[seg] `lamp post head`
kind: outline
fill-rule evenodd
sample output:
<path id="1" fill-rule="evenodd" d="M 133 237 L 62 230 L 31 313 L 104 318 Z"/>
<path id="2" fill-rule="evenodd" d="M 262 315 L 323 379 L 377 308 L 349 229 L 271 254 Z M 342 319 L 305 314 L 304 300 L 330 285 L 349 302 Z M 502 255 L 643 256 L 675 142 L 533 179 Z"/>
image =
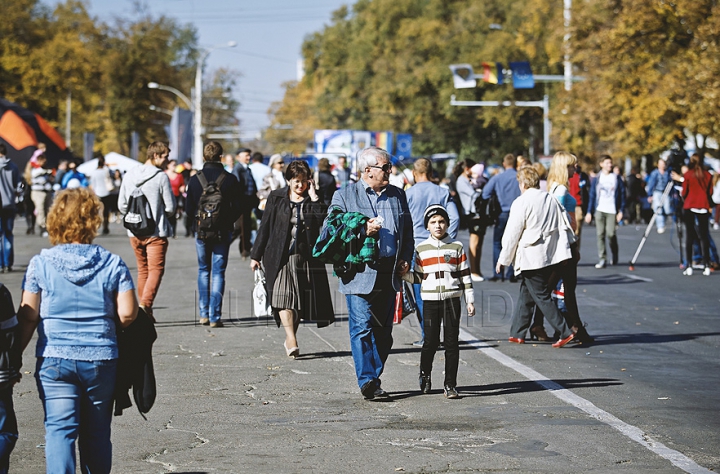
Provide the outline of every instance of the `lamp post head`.
<path id="1" fill-rule="evenodd" d="M 157 89 L 159 88 L 159 84 L 155 82 L 149 82 L 147 85 L 148 88 L 153 89 Z"/>

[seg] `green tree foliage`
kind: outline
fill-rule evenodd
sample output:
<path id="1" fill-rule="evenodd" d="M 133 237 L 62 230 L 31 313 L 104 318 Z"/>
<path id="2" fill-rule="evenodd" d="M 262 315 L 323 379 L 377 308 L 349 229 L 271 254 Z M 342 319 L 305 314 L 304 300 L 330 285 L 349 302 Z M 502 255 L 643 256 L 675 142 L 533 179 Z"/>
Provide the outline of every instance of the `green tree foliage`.
<path id="1" fill-rule="evenodd" d="M 51 10 L 36 0 L 17 0 L 3 3 L 3 20 L 0 24 L 0 96 L 16 102 L 38 113 L 54 126 L 64 130 L 65 106 L 68 90 L 72 95 L 73 146 L 79 148 L 82 132 L 95 132 L 97 147 L 103 152 L 114 151 L 130 153 L 130 135 L 133 130 L 140 133 L 142 145 L 165 136 L 163 125 L 148 108 L 153 104 L 172 109 L 175 99 L 171 94 L 148 90 L 147 82 L 155 81 L 189 92 L 194 76 L 197 52 L 197 37 L 195 29 L 164 16 L 154 17 L 139 10 L 133 20 L 118 20 L 112 25 L 105 24 L 90 16 L 83 1 L 67 0 Z"/>
<path id="2" fill-rule="evenodd" d="M 302 81 L 287 83 L 285 98 L 270 109 L 273 125 L 266 138 L 284 150 L 302 151 L 316 128 L 382 129 L 414 133 L 414 154 L 444 151 L 478 150 L 478 158 L 500 157 L 505 152 L 526 152 L 534 139 L 535 149 L 542 147 L 540 109 L 450 107 L 451 94 L 462 100 L 540 100 L 545 93 L 551 95 L 552 149 L 568 149 L 591 158 L 600 152 L 633 156 L 665 150 L 688 132 L 718 138 L 720 125 L 717 119 L 720 93 L 720 6 L 716 0 L 585 0 L 573 2 L 570 52 L 575 74 L 587 77 L 567 93 L 560 83 L 536 83 L 535 90 L 513 90 L 511 85 L 499 86 L 480 83 L 476 89 L 454 90 L 448 64 L 469 63 L 479 72 L 481 62 L 530 61 L 535 74 L 563 74 L 564 30 L 561 0 L 359 0 L 350 8 L 344 7 L 336 11 L 329 26 L 307 38 L 302 49 L 306 74 Z M 534 129 L 536 138 L 529 138 L 529 130 Z"/>
<path id="3" fill-rule="evenodd" d="M 275 128 L 268 131 L 268 139 L 283 149 L 302 151 L 314 128 L 340 128 L 396 131 L 413 133 L 415 154 L 478 148 L 482 159 L 502 156 L 504 152 L 528 150 L 528 130 L 531 124 L 540 131 L 542 117 L 540 110 L 513 108 L 466 108 L 449 106 L 451 94 L 466 100 L 536 100 L 542 98 L 543 89 L 516 91 L 510 86 L 483 84 L 474 90 L 454 90 L 448 65 L 461 62 L 479 67 L 482 61 L 503 62 L 529 59 L 538 73 L 556 73 L 562 58 L 556 39 L 558 32 L 545 26 L 562 19 L 561 5 L 550 8 L 541 0 L 502 1 L 443 0 L 359 0 L 350 10 L 344 7 L 335 12 L 332 23 L 323 30 L 307 38 L 303 47 L 305 76 L 300 83 L 288 83 L 285 99 L 271 109 Z M 492 22 L 504 25 L 500 31 L 490 29 Z"/>

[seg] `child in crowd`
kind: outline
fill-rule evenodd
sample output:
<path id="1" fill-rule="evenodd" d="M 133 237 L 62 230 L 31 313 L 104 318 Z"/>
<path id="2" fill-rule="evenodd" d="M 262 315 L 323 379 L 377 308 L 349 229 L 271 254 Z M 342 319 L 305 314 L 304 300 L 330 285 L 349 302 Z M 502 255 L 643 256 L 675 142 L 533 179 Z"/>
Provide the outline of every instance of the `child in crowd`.
<path id="1" fill-rule="evenodd" d="M 18 333 L 18 324 L 11 295 L 8 289 L 0 282 L 0 473 L 7 473 L 9 468 L 9 459 L 18 438 L 18 428 L 13 403 L 13 387 L 21 378 L 19 371 L 21 364 L 20 339 Z"/>
<path id="2" fill-rule="evenodd" d="M 423 321 L 425 336 L 421 354 L 419 385 L 422 393 L 430 393 L 432 364 L 439 344 L 441 322 L 444 327 L 445 367 L 444 393 L 446 398 L 454 399 L 459 397 L 457 390 L 457 375 L 459 359 L 458 337 L 461 313 L 460 308 L 460 297 L 465 294 L 468 316 L 475 316 L 474 297 L 468 261 L 462 243 L 451 239 L 447 233 L 449 218 L 446 209 L 437 203 L 428 207 L 424 214 L 424 225 L 430 233 L 430 237 L 418 245 L 415 252 L 415 264 L 413 272 L 408 272 L 404 277 L 408 282 L 421 284 L 421 295 L 424 307 L 424 317 Z"/>

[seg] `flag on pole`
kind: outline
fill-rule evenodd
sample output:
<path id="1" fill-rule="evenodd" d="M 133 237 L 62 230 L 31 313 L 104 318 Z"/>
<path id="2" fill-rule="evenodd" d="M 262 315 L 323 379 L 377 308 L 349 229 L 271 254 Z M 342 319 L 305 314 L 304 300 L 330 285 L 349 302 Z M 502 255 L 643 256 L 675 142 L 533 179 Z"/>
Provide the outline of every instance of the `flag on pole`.
<path id="1" fill-rule="evenodd" d="M 500 63 L 496 63 L 482 62 L 483 72 L 483 80 L 488 83 L 502 85 L 503 83 L 502 65 Z"/>
<path id="2" fill-rule="evenodd" d="M 529 62 L 525 61 L 519 62 L 510 62 L 510 68 L 512 72 L 513 86 L 516 89 L 530 89 L 534 88 L 534 79 Z"/>
<path id="3" fill-rule="evenodd" d="M 393 132 L 374 132 L 374 141 L 376 146 L 385 150 L 389 153 L 393 155 Z"/>

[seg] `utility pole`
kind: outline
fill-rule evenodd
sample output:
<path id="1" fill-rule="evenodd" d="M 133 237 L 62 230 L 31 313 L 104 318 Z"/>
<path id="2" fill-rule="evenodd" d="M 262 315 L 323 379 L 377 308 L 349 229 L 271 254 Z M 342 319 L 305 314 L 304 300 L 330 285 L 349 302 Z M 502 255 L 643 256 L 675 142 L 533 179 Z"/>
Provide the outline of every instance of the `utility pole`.
<path id="1" fill-rule="evenodd" d="M 572 64 L 570 60 L 570 36 L 571 14 L 572 0 L 564 0 L 564 9 L 563 13 L 564 23 L 563 52 L 564 50 L 564 82 L 566 91 L 570 91 L 572 87 Z"/>
<path id="2" fill-rule="evenodd" d="M 67 148 L 71 148 L 71 105 L 72 101 L 71 94 L 71 90 L 68 89 L 66 103 L 66 117 L 65 136 L 65 140 Z"/>

